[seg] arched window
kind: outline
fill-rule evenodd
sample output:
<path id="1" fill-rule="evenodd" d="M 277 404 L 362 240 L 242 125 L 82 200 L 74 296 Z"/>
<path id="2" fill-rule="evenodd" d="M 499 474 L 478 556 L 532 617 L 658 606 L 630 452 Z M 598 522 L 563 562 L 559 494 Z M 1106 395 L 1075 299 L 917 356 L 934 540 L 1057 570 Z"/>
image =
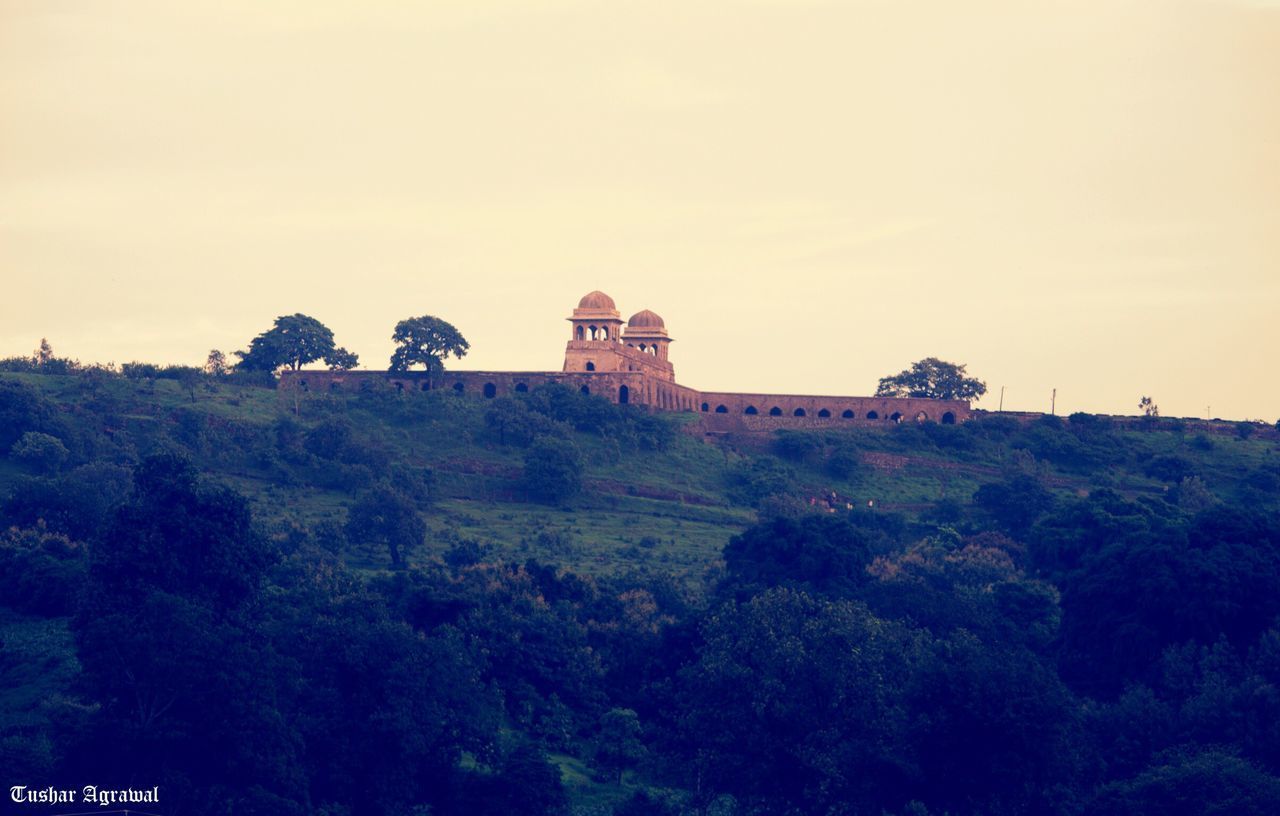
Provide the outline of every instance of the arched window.
<path id="1" fill-rule="evenodd" d="M 723 405 L 718 405 L 715 409 L 715 413 L 724 414 L 728 412 L 727 406 Z"/>
<path id="2" fill-rule="evenodd" d="M 608 341 L 609 337 L 609 330 L 607 326 L 601 328 L 601 332 L 600 339 Z"/>
<path id="3" fill-rule="evenodd" d="M 709 412 L 709 403 L 703 402 L 700 407 L 701 412 Z"/>
<path id="4" fill-rule="evenodd" d="M 463 394 L 465 390 L 465 386 L 463 382 L 459 381 L 454 383 L 453 390 L 459 395 Z"/>
<path id="5" fill-rule="evenodd" d="M 483 394 L 485 398 L 493 398 L 496 394 L 496 386 L 492 383 L 486 383 L 483 388 Z"/>
<path id="6" fill-rule="evenodd" d="M 642 343 L 641 345 L 640 343 L 639 350 L 642 352 L 647 353 L 647 345 Z"/>
<path id="7" fill-rule="evenodd" d="M 619 404 L 629 404 L 629 387 L 623 384 L 619 389 L 618 398 Z"/>
<path id="8" fill-rule="evenodd" d="M 756 407 L 752 405 L 746 407 L 744 413 L 747 415 L 757 415 L 758 411 Z"/>
<path id="9" fill-rule="evenodd" d="M 771 416 L 781 416 L 783 412 L 781 408 L 777 406 L 775 406 L 770 409 L 769 414 Z"/>
<path id="10" fill-rule="evenodd" d="M 875 420 L 879 419 L 879 415 L 877 411 L 873 410 L 866 413 L 866 419 L 871 420 Z"/>
<path id="11" fill-rule="evenodd" d="M 425 380 L 421 383 L 420 390 L 426 392 L 430 390 L 430 380 Z"/>
<path id="12" fill-rule="evenodd" d="M 900 423 L 902 419 L 902 414 L 899 412 L 894 412 L 889 416 L 889 420 L 895 423 Z"/>
<path id="13" fill-rule="evenodd" d="M 583 385 L 580 389 L 580 393 L 584 395 L 590 395 L 590 390 L 587 385 Z"/>
<path id="14" fill-rule="evenodd" d="M 796 408 L 793 412 L 793 416 L 798 417 L 802 417 L 806 416 L 806 411 L 802 408 Z"/>
<path id="15" fill-rule="evenodd" d="M 514 391 L 518 393 L 527 393 L 529 389 L 528 385 L 522 382 L 515 384 Z"/>
<path id="16" fill-rule="evenodd" d="M 949 411 L 944 413 L 941 420 L 942 424 L 947 425 L 954 425 L 956 421 L 956 415 L 952 412 Z"/>
<path id="17" fill-rule="evenodd" d="M 915 417 L 915 421 L 918 423 L 923 423 L 929 420 L 928 415 L 924 412 L 920 410 Z"/>
<path id="18" fill-rule="evenodd" d="M 830 410 L 823 408 L 818 413 L 818 417 L 823 418 L 830 418 L 831 414 Z"/>
<path id="19" fill-rule="evenodd" d="M 591 361 L 586 362 L 586 371 L 595 371 L 595 364 Z"/>
<path id="20" fill-rule="evenodd" d="M 850 409 L 846 409 L 841 414 L 842 418 L 849 419 L 853 419 L 855 416 L 854 412 Z"/>
<path id="21" fill-rule="evenodd" d="M 578 325 L 576 329 L 576 335 L 578 340 L 580 341 L 584 340 L 585 333 L 584 332 L 584 328 L 582 325 Z"/>

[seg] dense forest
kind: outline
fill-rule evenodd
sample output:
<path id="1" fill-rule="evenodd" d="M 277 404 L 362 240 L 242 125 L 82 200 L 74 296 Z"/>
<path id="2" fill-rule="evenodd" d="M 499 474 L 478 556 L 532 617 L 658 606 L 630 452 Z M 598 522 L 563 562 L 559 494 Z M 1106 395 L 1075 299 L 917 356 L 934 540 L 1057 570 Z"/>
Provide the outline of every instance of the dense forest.
<path id="1" fill-rule="evenodd" d="M 495 401 L 430 391 L 281 395 L 267 371 L 125 365 L 119 370 L 46 358 L 0 375 L 0 762 L 5 785 L 161 787 L 161 814 L 416 816 L 455 814 L 703 815 L 1280 814 L 1280 442 L 1275 429 L 1254 424 L 1198 426 L 1152 414 L 1128 424 L 1085 414 L 1024 420 L 993 414 L 959 425 L 796 430 L 705 440 L 693 415 L 655 414 L 553 386 Z"/>

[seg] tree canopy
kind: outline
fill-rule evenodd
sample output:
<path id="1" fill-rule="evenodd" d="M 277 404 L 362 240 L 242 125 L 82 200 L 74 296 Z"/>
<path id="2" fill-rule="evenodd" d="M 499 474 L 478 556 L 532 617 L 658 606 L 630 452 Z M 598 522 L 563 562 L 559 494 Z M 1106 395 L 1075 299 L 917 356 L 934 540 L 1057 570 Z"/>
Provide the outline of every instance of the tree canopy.
<path id="1" fill-rule="evenodd" d="M 968 400 L 976 399 L 986 393 L 986 384 L 981 380 L 966 376 L 966 365 L 947 362 L 930 356 L 912 364 L 910 368 L 897 374 L 881 378 L 875 396 Z"/>
<path id="2" fill-rule="evenodd" d="M 457 328 L 443 319 L 429 315 L 403 319 L 396 326 L 392 338 L 398 345 L 390 360 L 390 370 L 398 372 L 408 371 L 413 365 L 423 365 L 429 377 L 440 374 L 444 369 L 444 361 L 451 356 L 458 358 L 465 357 L 470 345 Z"/>
<path id="3" fill-rule="evenodd" d="M 286 367 L 296 371 L 304 365 L 324 359 L 330 368 L 351 369 L 358 363 L 358 356 L 335 345 L 333 332 L 318 320 L 302 313 L 275 318 L 273 328 L 251 340 L 248 350 L 234 352 L 240 359 L 238 367 L 244 370 L 273 371 Z"/>

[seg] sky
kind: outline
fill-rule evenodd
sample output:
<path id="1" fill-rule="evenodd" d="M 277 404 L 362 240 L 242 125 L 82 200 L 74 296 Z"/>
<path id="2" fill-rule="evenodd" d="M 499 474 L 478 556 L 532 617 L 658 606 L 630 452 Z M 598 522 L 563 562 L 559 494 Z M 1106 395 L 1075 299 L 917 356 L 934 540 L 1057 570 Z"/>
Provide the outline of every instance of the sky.
<path id="1" fill-rule="evenodd" d="M 1278 419 L 1280 398 L 1280 2 L 1257 0 L 605 0 L 329 0 L 0 0 L 0 356 L 27 354 L 46 336 L 58 354 L 88 361 L 201 363 L 210 349 L 241 350 L 278 315 L 302 312 L 322 320 L 368 369 L 385 367 L 398 319 L 430 313 L 456 324 L 473 346 L 457 369 L 558 370 L 574 304 L 593 288 L 612 294 L 624 316 L 648 307 L 665 317 L 678 381 L 705 390 L 859 395 L 926 355 L 963 363 L 991 389 L 977 407 L 1017 410 L 1072 411 L 1135 413 L 1140 396 L 1151 395 L 1166 416 Z"/>

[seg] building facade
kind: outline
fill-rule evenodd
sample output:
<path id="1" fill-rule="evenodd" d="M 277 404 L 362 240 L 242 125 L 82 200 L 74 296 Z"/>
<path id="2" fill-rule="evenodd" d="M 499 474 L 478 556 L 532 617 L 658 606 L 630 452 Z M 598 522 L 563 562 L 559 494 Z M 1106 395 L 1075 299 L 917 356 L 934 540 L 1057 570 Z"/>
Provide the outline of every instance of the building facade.
<path id="1" fill-rule="evenodd" d="M 732 424 L 751 430 L 776 426 L 918 422 L 958 423 L 971 417 L 968 401 L 854 396 L 784 395 L 700 391 L 677 383 L 668 351 L 672 340 L 661 316 L 645 308 L 624 321 L 612 298 L 596 290 L 584 296 L 568 318 L 570 334 L 560 372 L 446 371 L 431 383 L 424 372 L 338 371 L 285 371 L 278 386 L 285 391 L 333 391 L 393 388 L 405 393 L 448 388 L 458 394 L 488 398 L 525 392 L 544 384 L 557 383 L 622 404 L 641 405 L 653 410 L 698 412 L 721 424 L 738 417 Z"/>

